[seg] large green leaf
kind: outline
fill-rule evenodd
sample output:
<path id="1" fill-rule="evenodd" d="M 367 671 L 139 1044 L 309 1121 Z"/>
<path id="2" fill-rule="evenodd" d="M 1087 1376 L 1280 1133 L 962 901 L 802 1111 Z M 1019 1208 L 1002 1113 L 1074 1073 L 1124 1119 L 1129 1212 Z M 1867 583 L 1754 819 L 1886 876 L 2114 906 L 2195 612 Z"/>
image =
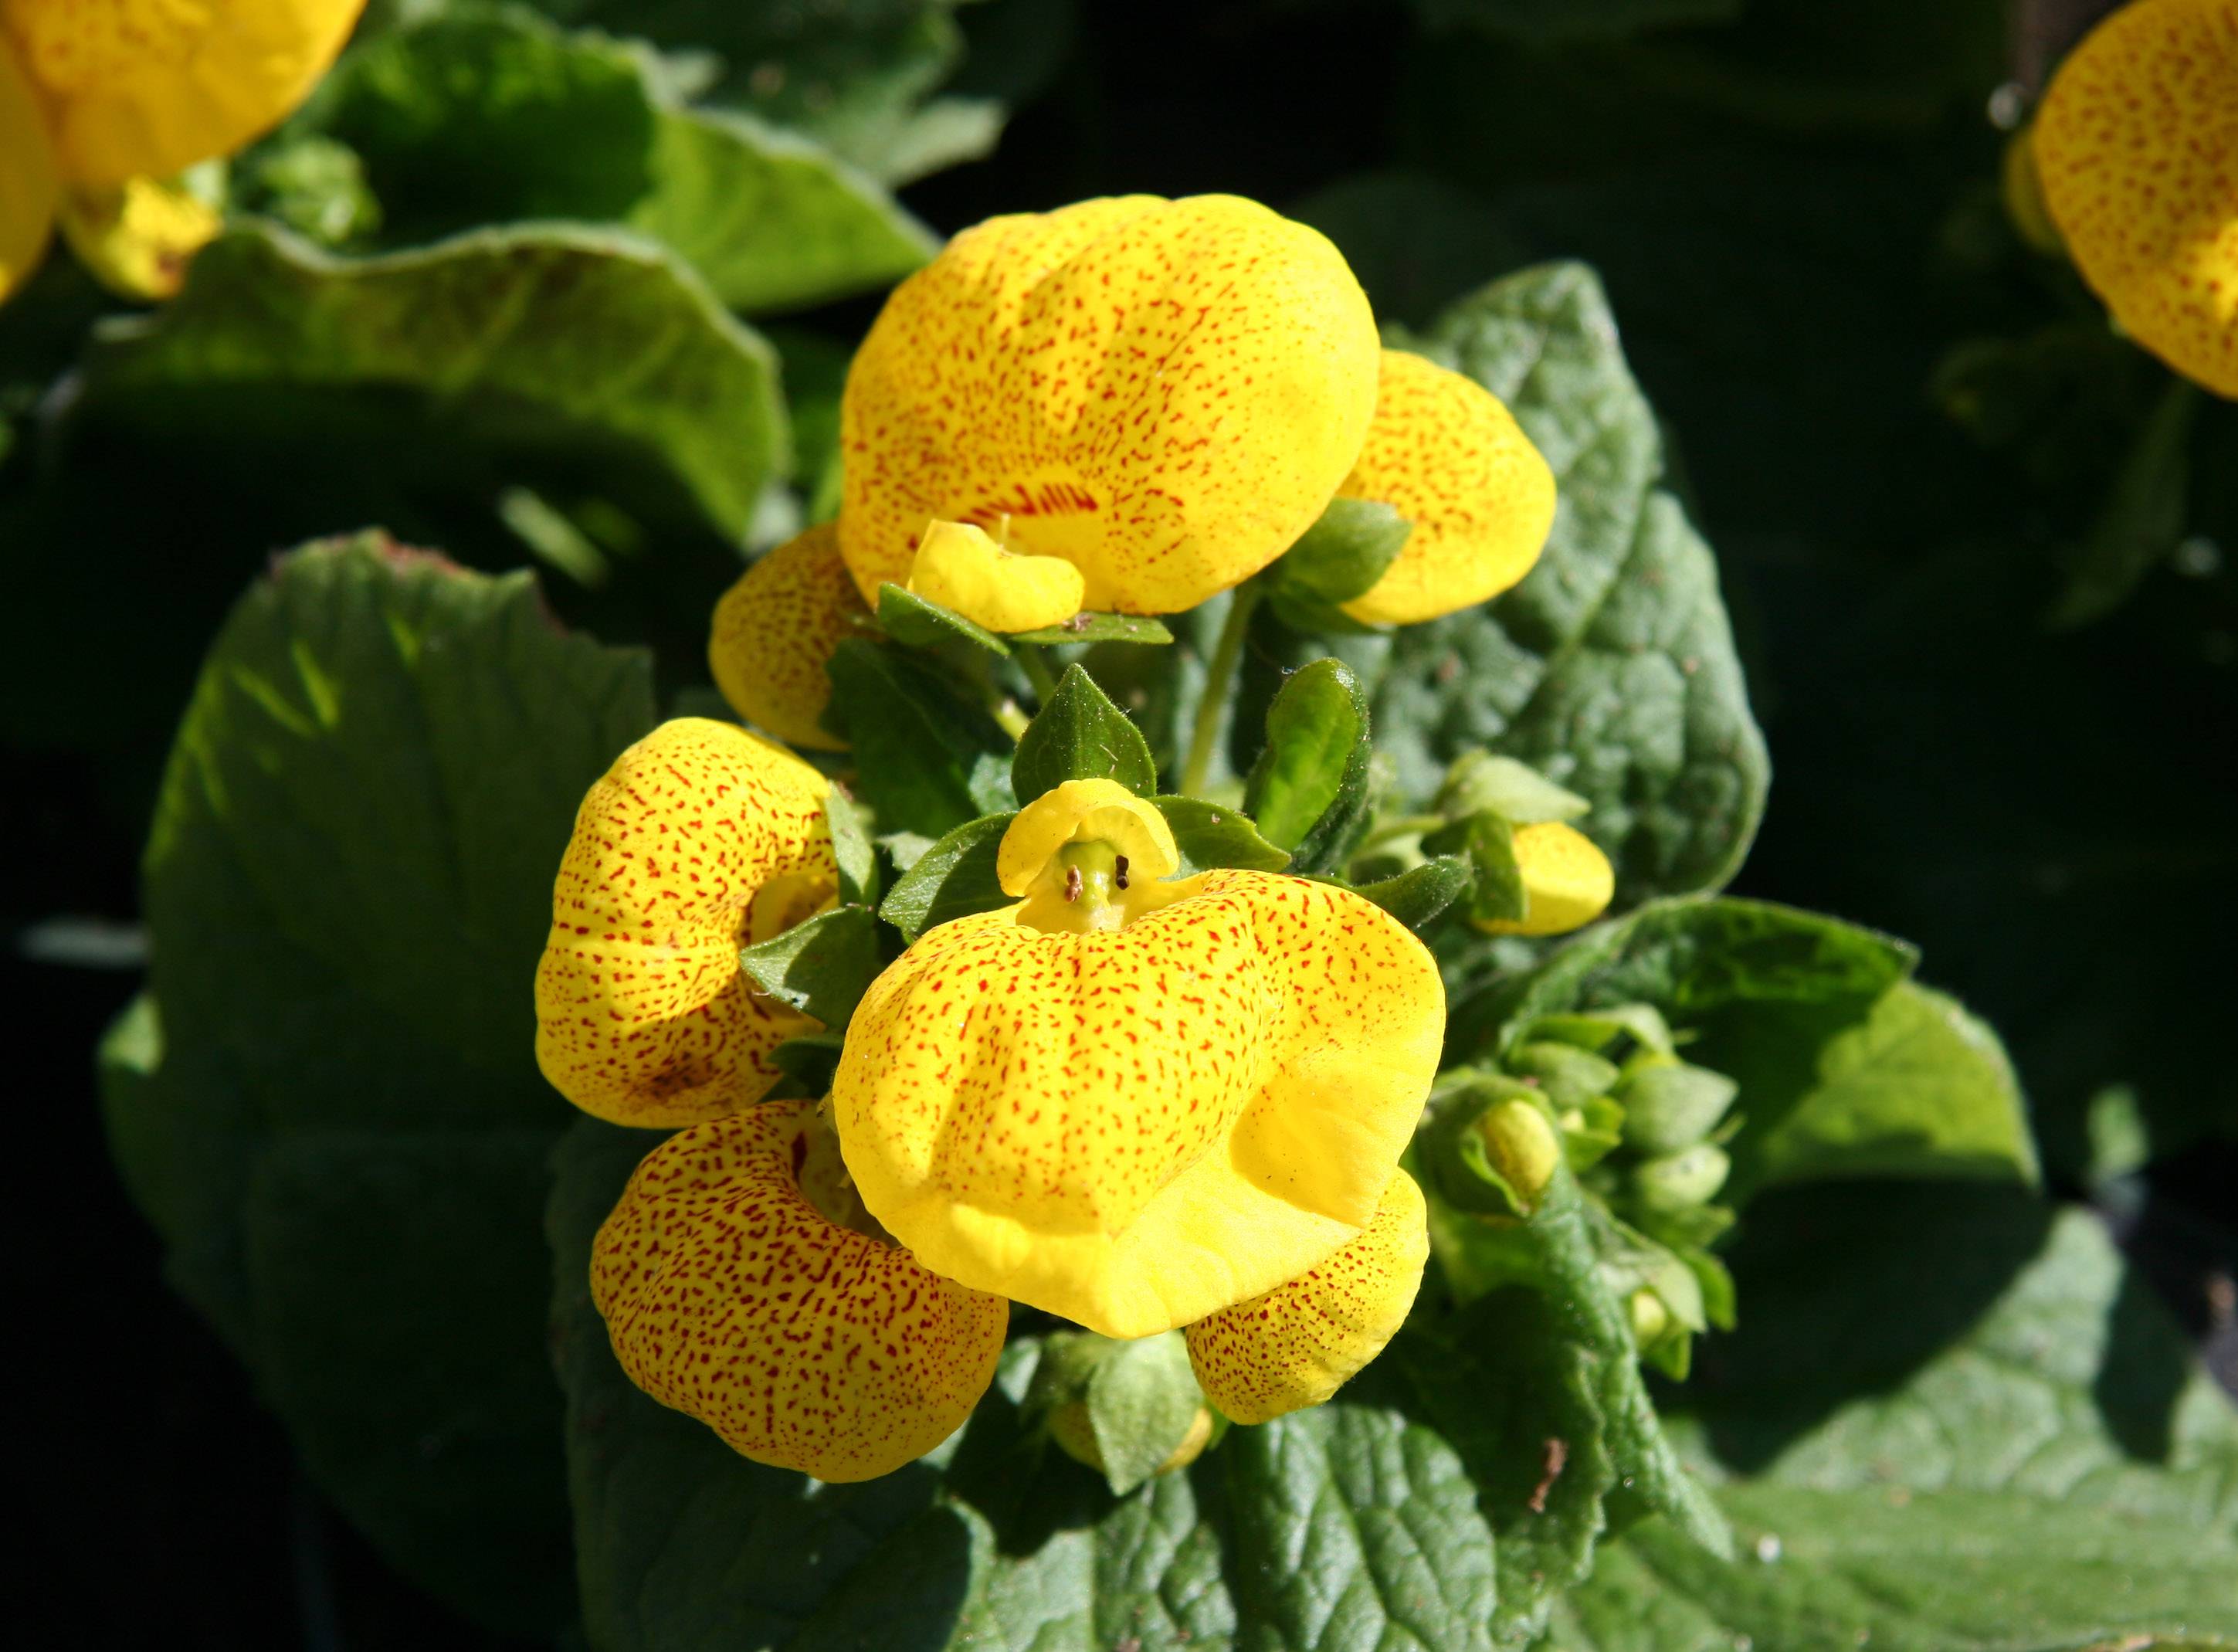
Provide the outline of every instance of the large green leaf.
<path id="1" fill-rule="evenodd" d="M 660 94 L 644 54 L 597 34 L 566 34 L 525 10 L 436 17 L 374 37 L 348 55 L 291 129 L 337 137 L 355 150 L 381 206 L 388 242 L 425 241 L 487 223 L 525 218 L 561 218 L 626 225 L 656 237 L 683 254 L 727 304 L 749 311 L 812 303 L 891 282 L 922 262 L 932 248 L 931 236 L 880 189 L 813 143 L 742 115 L 683 109 Z"/>
<path id="2" fill-rule="evenodd" d="M 80 410 L 237 463 L 248 453 L 267 468 L 293 445 L 331 467 L 331 452 L 410 421 L 414 454 L 435 475 L 467 470 L 490 488 L 521 481 L 575 497 L 602 487 L 651 520 L 702 523 L 741 538 L 765 487 L 786 464 L 786 437 L 773 351 L 725 311 L 686 265 L 652 242 L 608 231 L 545 226 L 474 234 L 424 250 L 360 261 L 331 258 L 284 231 L 252 223 L 232 229 L 199 255 L 186 291 L 159 313 L 109 325 L 87 355 Z"/>
<path id="3" fill-rule="evenodd" d="M 565 634 L 551 623 L 526 574 L 491 581 L 371 535 L 299 551 L 248 594 L 215 643 L 176 741 L 147 853 L 145 902 L 156 952 L 149 994 L 117 1024 L 103 1052 L 109 1128 L 120 1171 L 165 1244 L 170 1277 L 242 1357 L 321 1484 L 401 1569 L 481 1619 L 518 1631 L 548 1632 L 566 1619 L 567 1562 L 555 1427 L 535 1302 L 546 1266 L 536 1222 L 546 1147 L 571 1113 L 535 1071 L 531 980 L 549 919 L 550 883 L 584 790 L 653 719 L 649 661 Z"/>
<path id="4" fill-rule="evenodd" d="M 1616 863 L 1619 905 L 1721 885 L 1744 857 L 1764 806 L 1769 770 L 1719 593 L 1716 561 L 1675 498 L 1659 486 L 1665 461 L 1654 415 L 1628 372 L 1599 282 L 1583 266 L 1557 263 L 1510 275 L 1455 305 L 1412 347 L 1481 382 L 1506 401 L 1553 468 L 1560 494 L 1546 551 L 1520 587 L 1487 605 L 1400 632 L 1361 655 L 1373 690 L 1380 746 L 1398 761 L 1401 789 L 1420 799 L 1434 793 L 1447 761 L 1478 746 L 1525 761 L 1594 805 L 1582 825 Z"/>

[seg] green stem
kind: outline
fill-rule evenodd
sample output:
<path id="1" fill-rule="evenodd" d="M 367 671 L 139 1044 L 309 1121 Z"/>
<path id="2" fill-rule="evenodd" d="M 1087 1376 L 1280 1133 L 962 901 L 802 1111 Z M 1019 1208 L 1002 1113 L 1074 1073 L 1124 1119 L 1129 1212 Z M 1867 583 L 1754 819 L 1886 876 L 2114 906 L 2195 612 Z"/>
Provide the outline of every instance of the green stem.
<path id="1" fill-rule="evenodd" d="M 1012 642 L 1014 656 L 1031 687 L 1040 705 L 1046 707 L 1056 692 L 1056 682 L 1038 646 L 1022 642 Z"/>
<path id="2" fill-rule="evenodd" d="M 1251 616 L 1261 595 L 1255 581 L 1236 587 L 1213 653 L 1195 715 L 1179 791 L 1184 796 L 1197 796 L 1205 786 L 1219 737 L 1222 720 L 1236 677 L 1242 647 Z"/>

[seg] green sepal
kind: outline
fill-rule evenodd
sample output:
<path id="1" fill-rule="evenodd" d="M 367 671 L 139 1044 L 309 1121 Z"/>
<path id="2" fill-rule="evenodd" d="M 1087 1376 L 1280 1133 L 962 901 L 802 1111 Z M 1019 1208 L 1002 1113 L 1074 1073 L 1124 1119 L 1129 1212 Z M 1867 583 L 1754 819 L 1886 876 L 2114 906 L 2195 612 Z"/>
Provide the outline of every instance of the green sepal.
<path id="1" fill-rule="evenodd" d="M 844 1029 L 863 992 L 883 967 L 876 914 L 867 906 L 848 906 L 822 912 L 765 942 L 740 950 L 740 965 L 766 992 L 834 1030 Z"/>
<path id="2" fill-rule="evenodd" d="M 1524 1032 L 1525 1040 L 1570 1043 L 1600 1055 L 1619 1038 L 1627 1036 L 1645 1050 L 1667 1057 L 1675 1052 L 1676 1039 L 1660 1012 L 1652 1004 L 1634 1003 L 1588 1011 L 1547 1015 L 1533 1022 Z"/>
<path id="3" fill-rule="evenodd" d="M 1667 1217 L 1708 1204 L 1723 1186 L 1731 1171 L 1731 1160 L 1723 1149 L 1705 1141 L 1679 1151 L 1641 1160 L 1632 1167 L 1627 1179 L 1630 1195 L 1641 1212 Z"/>
<path id="4" fill-rule="evenodd" d="M 1347 837 L 1363 819 L 1369 802 L 1369 719 L 1366 698 L 1355 673 L 1334 658 L 1308 664 L 1285 681 L 1266 714 L 1267 743 L 1247 781 L 1245 807 L 1268 840 L 1293 852 L 1294 870 L 1302 872 L 1335 871 Z"/>
<path id="5" fill-rule="evenodd" d="M 1520 1217 L 1528 1215 L 1533 1204 L 1493 1161 L 1475 1125 L 1486 1112 L 1506 1101 L 1520 1100 L 1544 1111 L 1545 1099 L 1534 1087 L 1498 1073 L 1469 1073 L 1454 1084 L 1455 1074 L 1431 1098 L 1428 1118 L 1419 1137 L 1418 1165 L 1435 1194 L 1454 1210 L 1473 1216 Z"/>
<path id="6" fill-rule="evenodd" d="M 1387 502 L 1339 497 L 1332 500 L 1318 519 L 1267 572 L 1271 595 L 1279 606 L 1287 599 L 1309 606 L 1334 607 L 1364 594 L 1378 582 L 1402 550 L 1414 525 Z"/>
<path id="7" fill-rule="evenodd" d="M 1266 840 L 1250 818 L 1238 808 L 1189 798 L 1166 796 L 1149 799 L 1164 816 L 1174 836 L 1181 862 L 1177 875 L 1186 876 L 1215 868 L 1236 868 L 1279 872 L 1290 865 L 1290 854 Z"/>
<path id="8" fill-rule="evenodd" d="M 1570 820 L 1591 813 L 1592 802 L 1549 781 L 1529 766 L 1511 758 L 1474 750 L 1462 753 L 1449 767 L 1434 804 L 1437 812 L 1456 819 L 1489 810 L 1513 826 Z"/>
<path id="9" fill-rule="evenodd" d="M 1620 1069 L 1603 1058 L 1568 1044 L 1549 1042 L 1524 1045 L 1513 1052 L 1505 1064 L 1511 1074 L 1537 1079 L 1550 1104 L 1559 1111 L 1606 1096 L 1617 1082 Z"/>
<path id="10" fill-rule="evenodd" d="M 1705 1140 L 1723 1120 L 1738 1094 L 1738 1086 L 1730 1078 L 1705 1068 L 1659 1058 L 1631 1074 L 1621 1092 L 1624 1112 L 1623 1135 L 1626 1145 L 1646 1156 L 1672 1154 Z"/>
<path id="11" fill-rule="evenodd" d="M 1140 797 L 1156 792 L 1156 769 L 1148 742 L 1135 724 L 1104 693 L 1083 667 L 1075 663 L 1067 667 L 1055 691 L 1020 738 L 1011 765 L 1012 790 L 1021 802 L 1030 802 L 1069 780 L 1109 778 Z"/>
<path id="12" fill-rule="evenodd" d="M 948 832 L 922 853 L 896 881 L 879 909 L 879 916 L 901 932 L 905 941 L 913 943 L 927 930 L 946 921 L 1004 906 L 1012 899 L 1001 889 L 996 869 L 1000 842 L 1014 815 L 1005 813 L 981 817 Z"/>
<path id="13" fill-rule="evenodd" d="M 1513 827 L 1506 818 L 1488 810 L 1456 819 L 1423 838 L 1424 851 L 1433 853 L 1466 853 L 1475 870 L 1475 878 L 1467 913 L 1472 920 L 1518 922 L 1526 915 L 1528 902 L 1520 869 L 1513 850 Z"/>
<path id="14" fill-rule="evenodd" d="M 1085 610 L 1058 625 L 1013 634 L 1009 640 L 1036 645 L 1083 645 L 1111 642 L 1153 646 L 1170 645 L 1174 640 L 1171 631 L 1157 617 Z"/>
<path id="15" fill-rule="evenodd" d="M 1390 912 L 1411 928 L 1420 930 L 1443 913 L 1453 904 L 1468 893 L 1476 876 L 1468 859 L 1460 856 L 1444 855 L 1424 862 L 1396 876 L 1354 886 L 1354 892 Z"/>
<path id="16" fill-rule="evenodd" d="M 1080 1330 L 1053 1333 L 1045 1338 L 1026 1403 L 1028 1410 L 1043 1414 L 1069 1404 L 1084 1404 L 1103 1476 L 1114 1495 L 1125 1496 L 1152 1478 L 1182 1444 L 1206 1404 L 1191 1368 L 1184 1340 L 1178 1330 L 1124 1342 Z"/>
<path id="17" fill-rule="evenodd" d="M 910 647 L 930 649 L 960 642 L 1007 659 L 1011 650 L 1003 638 L 956 611 L 922 597 L 891 581 L 879 586 L 877 616 L 880 627 L 891 639 Z"/>
<path id="18" fill-rule="evenodd" d="M 877 902 L 879 882 L 877 851 L 869 833 L 861 812 L 844 789 L 834 784 L 825 797 L 825 812 L 833 846 L 841 901 L 846 904 L 875 907 Z"/>

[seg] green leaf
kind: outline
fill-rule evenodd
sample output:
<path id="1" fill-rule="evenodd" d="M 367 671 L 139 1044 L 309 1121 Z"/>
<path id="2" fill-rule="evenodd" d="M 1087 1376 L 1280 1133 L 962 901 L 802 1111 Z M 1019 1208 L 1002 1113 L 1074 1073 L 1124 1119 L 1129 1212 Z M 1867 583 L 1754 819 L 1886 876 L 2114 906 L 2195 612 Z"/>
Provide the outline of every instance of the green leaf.
<path id="1" fill-rule="evenodd" d="M 1370 688 L 1381 748 L 1397 761 L 1401 794 L 1425 800 L 1438 790 L 1448 762 L 1473 747 L 1514 758 L 1593 805 L 1584 828 L 1616 863 L 1619 908 L 1659 894 L 1717 887 L 1739 866 L 1763 808 L 1769 772 L 1718 590 L 1716 561 L 1673 498 L 1658 485 L 1665 462 L 1654 415 L 1627 370 L 1600 285 L 1583 266 L 1556 264 L 1523 271 L 1460 302 L 1412 348 L 1477 380 L 1506 401 L 1555 471 L 1560 498 L 1546 550 L 1522 584 L 1489 604 L 1365 643 L 1359 667 Z"/>
<path id="2" fill-rule="evenodd" d="M 1347 833 L 1365 806 L 1370 743 L 1368 712 L 1361 684 L 1351 670 L 1334 659 L 1318 660 L 1289 676 L 1266 713 L 1267 742 L 1247 781 L 1245 807 L 1268 840 L 1294 853 L 1299 871 L 1324 870 L 1317 857 Z"/>
<path id="3" fill-rule="evenodd" d="M 859 809 L 844 788 L 835 785 L 826 795 L 825 812 L 834 847 L 841 900 L 854 905 L 876 906 L 878 889 L 877 855 Z"/>
<path id="4" fill-rule="evenodd" d="M 334 259 L 269 226 L 235 226 L 198 255 L 186 291 L 158 312 L 106 326 L 88 354 L 79 417 L 103 415 L 185 447 L 221 443 L 235 462 L 251 451 L 266 465 L 291 441 L 321 448 L 363 441 L 367 423 L 407 411 L 420 452 L 455 451 L 507 476 L 579 494 L 588 476 L 654 520 L 699 521 L 742 538 L 764 488 L 785 465 L 786 436 L 773 352 L 722 309 L 685 264 L 653 244 L 604 231 L 552 225 L 479 233 L 422 251 L 365 260 Z"/>
<path id="5" fill-rule="evenodd" d="M 1074 644 L 1125 643 L 1146 646 L 1162 646 L 1173 643 L 1172 632 L 1156 617 L 1084 610 L 1058 625 L 1011 634 L 1010 640 L 1032 644 L 1056 646 Z"/>
<path id="6" fill-rule="evenodd" d="M 977 819 L 949 832 L 917 859 L 896 882 L 879 910 L 882 918 L 899 929 L 905 941 L 913 943 L 924 931 L 952 919 L 1007 905 L 1014 899 L 1002 891 L 996 871 L 1000 842 L 1014 816 L 1006 813 Z"/>
<path id="7" fill-rule="evenodd" d="M 1420 929 L 1469 893 L 1477 876 L 1468 859 L 1461 856 L 1440 855 L 1391 878 L 1355 886 L 1355 892 L 1384 908 L 1411 928 Z"/>
<path id="8" fill-rule="evenodd" d="M 1249 817 L 1238 809 L 1187 798 L 1163 796 L 1150 799 L 1166 818 L 1181 858 L 1178 876 L 1220 867 L 1235 867 L 1279 872 L 1289 865 L 1291 856 L 1266 840 Z"/>
<path id="9" fill-rule="evenodd" d="M 834 687 L 831 714 L 852 744 L 859 784 L 884 832 L 904 829 L 937 836 L 993 811 L 1013 806 L 1007 769 L 1013 743 L 987 712 L 945 674 L 895 649 L 857 637 L 842 640 L 825 667 Z"/>
<path id="10" fill-rule="evenodd" d="M 1088 1383 L 1085 1402 L 1107 1482 L 1113 1494 L 1122 1496 L 1150 1479 L 1181 1445 L 1204 1406 L 1184 1341 L 1177 1330 L 1114 1344 L 1097 1364 Z"/>
<path id="11" fill-rule="evenodd" d="M 741 115 L 678 109 L 659 96 L 643 52 L 596 34 L 564 32 L 524 10 L 434 17 L 373 37 L 346 56 L 292 129 L 324 132 L 353 148 L 382 205 L 389 242 L 423 242 L 489 222 L 552 217 L 624 225 L 659 239 L 691 262 L 725 302 L 748 311 L 809 305 L 888 283 L 919 266 L 933 251 L 933 238 L 879 189 L 812 142 Z"/>
<path id="12" fill-rule="evenodd" d="M 2101 619 L 2122 605 L 2149 571 L 2167 559 L 2184 537 L 2189 519 L 2190 438 L 2200 395 L 2189 381 L 2175 376 L 2137 435 L 2087 537 L 2072 555 L 2063 587 L 2046 620 L 2053 628 L 2071 628 Z"/>
<path id="13" fill-rule="evenodd" d="M 1463 853 L 1473 872 L 1468 916 L 1481 920 L 1516 921 L 1526 916 L 1529 899 L 1513 846 L 1514 831 L 1508 816 L 1486 809 L 1425 837 L 1422 846 L 1432 853 Z"/>
<path id="14" fill-rule="evenodd" d="M 1744 1189 L 1828 1176 L 1885 1175 L 2037 1179 L 2038 1168 L 2019 1085 L 1996 1032 L 1950 997 L 1907 981 L 1890 988 L 1863 1019 L 1831 1038 L 1818 1054 L 1817 1079 L 1773 1126 L 1749 1131 L 1734 1144 Z"/>
<path id="15" fill-rule="evenodd" d="M 1069 666 L 1053 693 L 1019 740 L 1011 768 L 1013 791 L 1020 799 L 1030 801 L 1070 780 L 1111 779 L 1138 796 L 1148 797 L 1156 793 L 1157 774 L 1146 740 L 1132 722 L 1115 706 L 1080 665 Z"/>
<path id="16" fill-rule="evenodd" d="M 845 906 L 817 915 L 763 943 L 740 950 L 740 963 L 764 991 L 834 1030 L 844 1029 L 858 1000 L 882 967 L 877 914 L 865 906 Z"/>
<path id="17" fill-rule="evenodd" d="M 835 1032 L 800 1035 L 780 1043 L 771 1052 L 771 1061 L 798 1089 L 798 1093 L 812 1096 L 827 1095 L 844 1045 L 843 1034 Z"/>
<path id="18" fill-rule="evenodd" d="M 930 649 L 960 641 L 1007 659 L 1010 652 L 1007 640 L 957 612 L 924 598 L 890 581 L 881 585 L 878 595 L 878 621 L 881 628 L 896 640 L 911 647 Z"/>
<path id="19" fill-rule="evenodd" d="M 102 1052 L 106 1119 L 119 1171 L 164 1244 L 169 1275 L 248 1364 L 314 1477 L 394 1566 L 481 1622 L 522 1635 L 549 1635 L 573 1614 L 569 1563 L 539 1317 L 522 1310 L 546 1267 L 533 1223 L 545 1148 L 573 1114 L 535 1070 L 528 987 L 549 922 L 552 879 L 584 792 L 654 720 L 650 661 L 567 634 L 550 622 L 527 574 L 493 581 L 369 534 L 295 552 L 243 598 L 212 648 L 166 773 L 145 862 L 147 915 L 156 947 L 149 994 L 119 1022 Z"/>
<path id="20" fill-rule="evenodd" d="M 1331 501 L 1318 520 L 1270 567 L 1268 577 L 1276 596 L 1288 594 L 1334 606 L 1359 596 L 1373 587 L 1399 555 L 1411 533 L 1412 524 L 1387 502 L 1338 497 Z"/>

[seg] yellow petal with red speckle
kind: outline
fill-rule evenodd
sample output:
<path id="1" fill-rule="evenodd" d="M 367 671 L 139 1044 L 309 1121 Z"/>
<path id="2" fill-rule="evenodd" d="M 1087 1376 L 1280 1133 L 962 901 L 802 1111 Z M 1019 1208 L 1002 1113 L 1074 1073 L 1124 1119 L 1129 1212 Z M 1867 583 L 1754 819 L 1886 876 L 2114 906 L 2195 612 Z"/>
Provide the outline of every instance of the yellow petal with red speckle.
<path id="1" fill-rule="evenodd" d="M 1522 919 L 1478 919 L 1475 926 L 1485 932 L 1541 937 L 1566 933 L 1595 919 L 1606 909 L 1614 893 L 1613 867 L 1592 840 L 1565 823 L 1549 821 L 1515 828 L 1512 848 L 1524 886 L 1526 907 Z"/>
<path id="2" fill-rule="evenodd" d="M 1180 881 L 1169 902 L 1116 930 L 1053 933 L 1027 926 L 1015 906 L 931 929 L 877 979 L 857 1008 L 833 1085 L 832 1110 L 848 1168 L 870 1212 L 936 1272 L 1042 1308 L 1111 1337 L 1140 1337 L 1192 1322 L 1301 1274 L 1366 1226 L 1420 1114 L 1444 1033 L 1444 992 L 1434 959 L 1402 924 L 1353 892 L 1283 875 L 1222 869 Z"/>
<path id="3" fill-rule="evenodd" d="M 2238 398 L 2238 0 L 2136 0 L 2107 16 L 2060 65 L 2035 123 L 2030 143 L 2045 202 L 2079 270 L 2129 335 L 2178 372 L 2225 397 Z"/>
<path id="4" fill-rule="evenodd" d="M 905 1251 L 832 1222 L 802 1192 L 800 1164 L 814 1151 L 814 1101 L 766 1103 L 679 1132 L 646 1158 L 595 1239 L 591 1273 L 592 1291 L 623 1369 L 646 1393 L 707 1423 L 732 1447 L 752 1459 L 838 1483 L 868 1479 L 898 1469 L 938 1444 L 964 1422 L 991 1379 L 1008 1331 L 1008 1304 L 930 1273 Z"/>
<path id="5" fill-rule="evenodd" d="M 1150 614 L 1187 609 L 1258 571 L 1311 526 L 1352 467 L 1374 410 L 1380 347 L 1366 296 L 1335 249 L 1318 233 L 1238 197 L 1129 197 L 1085 202 L 1050 214 L 997 217 L 966 232 L 894 292 L 852 364 L 843 399 L 842 549 L 867 600 L 883 581 L 904 582 L 928 521 L 973 521 L 1020 552 L 1064 559 L 1082 572 L 1085 607 Z"/>
<path id="6" fill-rule="evenodd" d="M 1295 1279 L 1188 1326 L 1184 1334 L 1195 1374 L 1207 1397 L 1235 1423 L 1257 1423 L 1324 1402 L 1377 1356 L 1401 1327 L 1417 1294 L 1428 1254 L 1426 1208 L 1420 1189 L 1404 1170 L 1395 1172 L 1366 1231 Z"/>
<path id="7" fill-rule="evenodd" d="M 752 988 L 738 963 L 739 948 L 811 913 L 837 889 L 837 866 L 824 806 L 829 782 L 776 744 L 726 723 L 682 718 L 665 724 L 626 751 L 585 797 L 554 886 L 553 928 L 538 971 L 538 1062 L 546 1078 L 579 1108 L 620 1124 L 654 1126 L 689 1124 L 732 1111 L 766 1093 L 779 1076 L 770 1058 L 777 1045 L 819 1025 Z"/>
<path id="8" fill-rule="evenodd" d="M 0 20 L 15 34 L 50 109 L 50 128 L 66 180 L 87 186 L 117 185 L 136 176 L 169 176 L 202 161 L 230 154 L 279 123 L 304 99 L 334 61 L 354 25 L 365 0 L 0 0 Z"/>
<path id="9" fill-rule="evenodd" d="M 709 648 L 710 668 L 724 697 L 743 718 L 795 747 L 844 751 L 847 743 L 819 724 L 831 692 L 825 667 L 841 640 L 870 626 L 870 616 L 840 557 L 835 527 L 824 523 L 774 548 L 750 568 L 717 603 Z"/>
<path id="10" fill-rule="evenodd" d="M 4 30 L 0 30 L 0 156 L 5 159 L 0 165 L 0 300 L 4 300 L 41 262 L 50 240 L 59 197 L 59 184 L 39 100 Z"/>
<path id="11" fill-rule="evenodd" d="M 1383 352 L 1375 416 L 1341 495 L 1388 502 L 1414 525 L 1397 558 L 1367 593 L 1341 606 L 1350 617 L 1367 624 L 1414 624 L 1475 605 L 1517 584 L 1537 561 L 1553 521 L 1557 491 L 1551 468 L 1502 402 L 1475 381 L 1406 351 Z"/>

